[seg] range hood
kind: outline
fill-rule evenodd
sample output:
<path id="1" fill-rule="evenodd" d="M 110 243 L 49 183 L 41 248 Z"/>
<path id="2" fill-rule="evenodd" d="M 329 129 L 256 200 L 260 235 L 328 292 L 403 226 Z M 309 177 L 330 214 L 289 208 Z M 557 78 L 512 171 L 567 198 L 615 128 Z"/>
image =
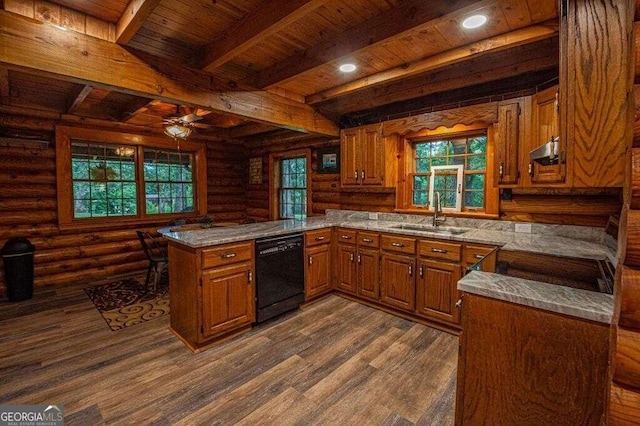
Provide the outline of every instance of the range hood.
<path id="1" fill-rule="evenodd" d="M 559 137 L 554 137 L 552 136 L 550 141 L 536 148 L 530 152 L 530 160 L 535 161 L 543 165 L 549 165 L 554 164 L 558 162 L 559 154 Z"/>

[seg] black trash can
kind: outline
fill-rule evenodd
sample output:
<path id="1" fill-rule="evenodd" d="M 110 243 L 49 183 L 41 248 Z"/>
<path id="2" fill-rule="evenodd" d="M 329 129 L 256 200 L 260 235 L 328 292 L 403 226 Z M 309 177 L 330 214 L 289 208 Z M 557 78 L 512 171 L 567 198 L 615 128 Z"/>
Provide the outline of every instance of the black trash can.
<path id="1" fill-rule="evenodd" d="M 20 301 L 32 298 L 33 294 L 34 256 L 35 247 L 30 241 L 25 238 L 14 238 L 7 241 L 0 252 L 3 259 L 5 280 L 7 287 L 7 294 L 9 301 Z"/>

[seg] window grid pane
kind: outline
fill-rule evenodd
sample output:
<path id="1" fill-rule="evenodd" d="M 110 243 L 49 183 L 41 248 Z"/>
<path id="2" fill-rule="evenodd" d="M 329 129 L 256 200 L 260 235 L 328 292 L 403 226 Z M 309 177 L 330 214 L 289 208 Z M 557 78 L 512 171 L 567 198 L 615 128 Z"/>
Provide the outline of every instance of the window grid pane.
<path id="1" fill-rule="evenodd" d="M 414 206 L 428 206 L 429 193 L 428 179 L 432 166 L 464 165 L 464 178 L 462 183 L 463 203 L 464 208 L 479 209 L 484 208 L 485 197 L 484 193 L 485 187 L 487 135 L 473 135 L 473 136 L 416 143 L 414 147 L 414 166 L 415 174 L 413 179 L 412 198 Z M 455 204 L 455 200 L 457 193 L 457 183 L 454 176 L 447 177 L 440 174 L 434 180 L 434 191 L 440 191 L 444 208 Z M 428 183 L 425 189 L 423 186 L 423 182 Z M 427 176 L 426 181 L 423 176 Z"/>
<path id="2" fill-rule="evenodd" d="M 279 192 L 280 218 L 285 219 L 302 219 L 306 218 L 307 203 L 306 160 L 305 156 L 298 158 L 282 159 L 281 164 L 280 187 Z"/>
<path id="3" fill-rule="evenodd" d="M 129 173 L 130 169 L 135 170 L 135 151 L 129 147 L 125 147 L 74 140 L 71 145 L 72 184 L 73 190 L 73 218 L 88 218 L 111 217 L 133 216 L 137 215 L 137 203 L 131 204 L 128 199 L 137 200 L 137 189 L 135 183 L 135 174 Z M 121 155 L 126 152 L 132 155 Z"/>
<path id="4" fill-rule="evenodd" d="M 145 182 L 145 202 L 146 214 L 167 214 L 193 211 L 193 207 L 195 203 L 193 189 L 193 177 L 192 172 L 193 154 L 185 152 L 151 149 L 144 149 L 143 175 Z"/>

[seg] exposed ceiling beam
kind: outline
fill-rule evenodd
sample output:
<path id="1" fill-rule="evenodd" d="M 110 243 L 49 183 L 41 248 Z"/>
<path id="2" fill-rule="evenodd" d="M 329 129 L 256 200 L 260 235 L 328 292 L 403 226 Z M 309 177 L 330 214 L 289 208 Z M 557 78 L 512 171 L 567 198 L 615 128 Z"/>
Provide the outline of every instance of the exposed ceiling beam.
<path id="1" fill-rule="evenodd" d="M 8 69 L 5 67 L 0 67 L 0 105 L 10 105 L 10 89 Z"/>
<path id="2" fill-rule="evenodd" d="M 77 90 L 74 91 L 69 98 L 67 104 L 67 114 L 74 114 L 77 109 L 84 101 L 94 88 L 90 85 L 80 85 Z"/>
<path id="3" fill-rule="evenodd" d="M 118 121 L 127 122 L 137 115 L 145 112 L 158 102 L 147 98 L 139 98 L 126 106 L 125 111 L 123 111 Z"/>
<path id="4" fill-rule="evenodd" d="M 257 78 L 257 86 L 261 88 L 267 88 L 287 81 L 294 77 L 342 57 L 382 42 L 402 37 L 402 33 L 425 24 L 430 21 L 478 2 L 477 0 L 436 0 L 432 1 L 417 0 L 403 1 L 399 6 L 391 8 L 388 12 L 384 13 L 347 30 L 333 38 L 318 44 L 305 51 L 290 57 L 269 68 L 259 71 Z"/>
<path id="5" fill-rule="evenodd" d="M 135 35 L 142 26 L 146 20 L 160 2 L 160 0 L 130 0 L 130 1 L 125 10 L 116 24 L 116 42 L 123 45 L 127 44 Z"/>
<path id="6" fill-rule="evenodd" d="M 506 49 L 556 36 L 558 32 L 558 24 L 556 20 L 545 24 L 535 25 L 496 36 L 458 48 L 390 69 L 322 91 L 306 97 L 306 103 L 312 105 L 352 93 L 357 91 L 390 83 L 394 81 L 441 68 L 485 54 L 498 52 Z"/>
<path id="7" fill-rule="evenodd" d="M 320 110 L 343 114 L 372 108 L 392 103 L 498 80 L 531 72 L 539 71 L 559 66 L 558 37 L 552 38 L 469 59 L 463 63 L 459 63 L 424 74 L 412 77 L 386 85 L 367 89 L 316 105 Z"/>
<path id="8" fill-rule="evenodd" d="M 234 139 L 236 139 L 258 134 L 269 132 L 277 129 L 277 127 L 260 123 L 250 123 L 243 125 L 234 127 L 229 129 L 229 136 Z"/>
<path id="9" fill-rule="evenodd" d="M 328 2 L 328 0 L 274 0 L 265 2 L 235 25 L 220 38 L 206 47 L 201 68 L 210 71 L 222 65 L 248 50 L 264 39 L 274 34 Z"/>
<path id="10" fill-rule="evenodd" d="M 116 44 L 73 32 L 56 31 L 52 26 L 42 25 L 23 17 L 0 10 L 0 64 L 4 63 L 9 67 L 29 72 L 131 94 L 137 96 L 153 98 L 166 102 L 204 108 L 290 129 L 334 136 L 339 134 L 338 126 L 304 103 L 294 101 L 272 93 L 242 86 L 234 82 L 223 85 L 217 82 L 211 74 L 186 67 L 140 52 L 133 53 Z"/>

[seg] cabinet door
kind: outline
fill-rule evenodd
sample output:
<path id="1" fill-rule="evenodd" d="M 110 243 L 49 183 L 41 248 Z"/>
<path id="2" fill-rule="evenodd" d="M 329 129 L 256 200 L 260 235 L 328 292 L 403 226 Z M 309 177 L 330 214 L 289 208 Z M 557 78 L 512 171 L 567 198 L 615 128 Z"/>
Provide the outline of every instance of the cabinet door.
<path id="1" fill-rule="evenodd" d="M 255 317 L 255 306 L 254 289 L 252 279 L 253 275 L 252 266 L 250 262 L 203 271 L 202 277 L 202 325 L 201 330 L 202 336 L 207 338 L 246 324 L 251 324 Z"/>
<path id="2" fill-rule="evenodd" d="M 461 277 L 461 266 L 457 264 L 426 260 L 419 261 L 419 275 L 417 284 L 416 309 L 417 313 L 424 316 L 446 321 L 453 324 L 460 324 L 460 310 L 455 308 L 455 304 L 459 298 L 458 296 L 457 283 Z"/>
<path id="3" fill-rule="evenodd" d="M 501 102 L 498 111 L 498 120 L 495 137 L 495 177 L 494 181 L 499 185 L 514 185 L 518 183 L 519 174 L 518 165 L 518 149 L 520 134 L 520 127 L 521 99 L 515 99 L 510 101 Z"/>
<path id="4" fill-rule="evenodd" d="M 379 278 L 380 258 L 378 250 L 368 249 L 360 249 L 358 252 L 358 272 L 357 287 L 359 295 L 374 300 L 379 300 Z"/>
<path id="5" fill-rule="evenodd" d="M 306 257 L 305 276 L 305 292 L 306 300 L 331 290 L 330 250 L 330 245 L 326 244 L 325 245 L 313 247 L 305 250 Z"/>
<path id="6" fill-rule="evenodd" d="M 560 136 L 559 123 L 558 88 L 559 87 L 555 86 L 534 95 L 532 101 L 532 134 L 530 151 L 551 140 L 551 138 Z M 536 162 L 529 161 L 529 169 L 530 179 L 532 184 L 538 184 L 561 183 L 565 182 L 566 168 L 566 137 L 560 137 L 558 147 L 559 155 L 559 159 L 555 164 L 544 166 Z M 528 159 L 529 153 L 527 150 L 526 154 Z"/>
<path id="7" fill-rule="evenodd" d="M 341 140 L 341 185 L 358 185 L 360 176 L 359 155 L 358 149 L 360 132 L 358 128 L 349 129 L 343 130 Z"/>
<path id="8" fill-rule="evenodd" d="M 338 264 L 338 272 L 337 289 L 350 293 L 355 294 L 357 290 L 356 273 L 357 273 L 356 252 L 355 246 L 342 244 L 338 244 L 338 254 L 337 258 Z"/>
<path id="9" fill-rule="evenodd" d="M 383 253 L 381 257 L 381 266 L 380 301 L 388 305 L 408 311 L 413 311 L 415 303 L 415 283 L 414 279 L 415 261 L 413 257 Z"/>
<path id="10" fill-rule="evenodd" d="M 362 185 L 382 186 L 384 182 L 384 150 L 381 136 L 380 125 L 361 128 L 360 141 L 360 151 L 362 156 L 361 173 L 360 177 Z"/>

